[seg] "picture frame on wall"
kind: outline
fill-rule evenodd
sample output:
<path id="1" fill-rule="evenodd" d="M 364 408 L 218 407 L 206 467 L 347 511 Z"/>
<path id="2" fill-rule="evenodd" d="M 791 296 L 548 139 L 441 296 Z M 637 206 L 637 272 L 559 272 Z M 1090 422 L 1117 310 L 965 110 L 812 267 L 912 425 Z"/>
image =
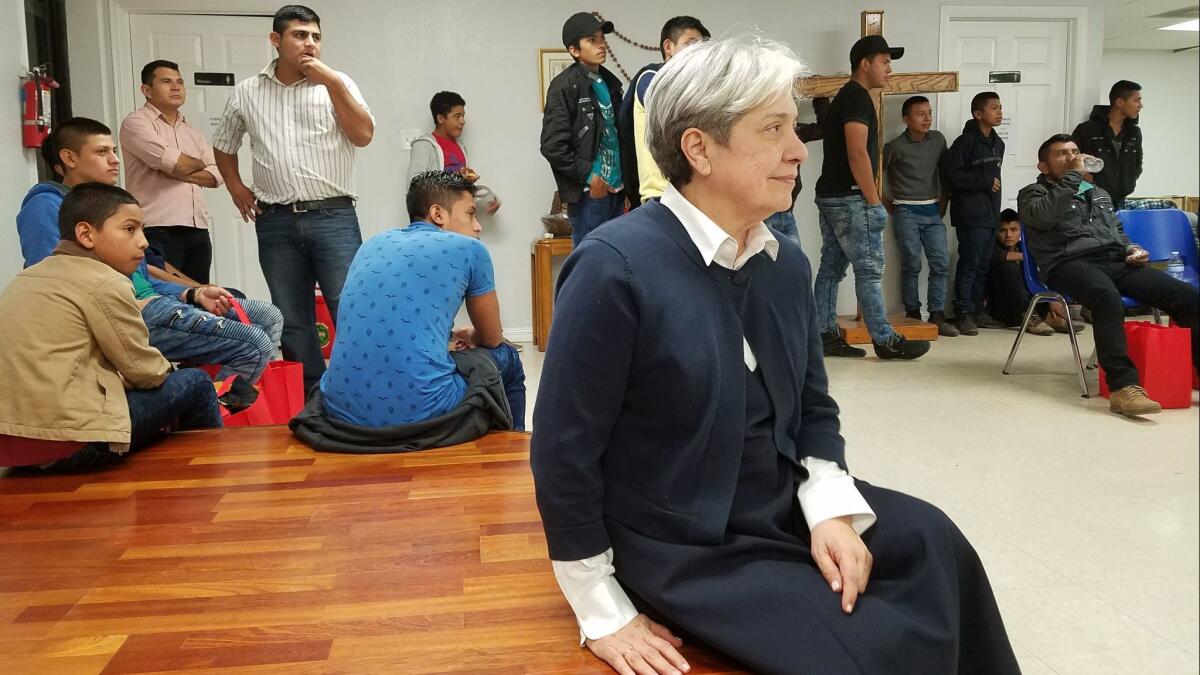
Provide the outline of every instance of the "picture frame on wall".
<path id="1" fill-rule="evenodd" d="M 548 87 L 552 79 L 575 62 L 566 48 L 543 48 L 538 50 L 539 62 L 540 104 L 539 110 L 544 111 L 547 95 Z"/>
<path id="2" fill-rule="evenodd" d="M 882 36 L 884 31 L 884 11 L 880 10 L 869 10 L 861 12 L 860 18 L 860 37 L 864 37 L 872 35 L 877 35 Z"/>

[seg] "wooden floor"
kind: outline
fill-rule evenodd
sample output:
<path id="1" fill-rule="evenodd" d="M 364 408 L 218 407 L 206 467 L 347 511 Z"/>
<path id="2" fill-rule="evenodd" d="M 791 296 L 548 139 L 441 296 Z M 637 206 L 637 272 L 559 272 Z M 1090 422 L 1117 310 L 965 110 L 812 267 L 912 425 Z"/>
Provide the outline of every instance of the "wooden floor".
<path id="1" fill-rule="evenodd" d="M 295 441 L 283 427 L 180 434 L 111 470 L 91 475 L 44 478 L 0 476 L 0 673 L 137 673 L 216 669 L 241 673 L 605 673 L 608 667 L 577 646 L 576 624 L 553 579 L 533 495 L 526 434 L 494 434 L 473 444 L 411 454 L 371 456 L 316 453 Z M 696 647 L 683 652 L 697 673 L 736 672 L 730 664 Z"/>

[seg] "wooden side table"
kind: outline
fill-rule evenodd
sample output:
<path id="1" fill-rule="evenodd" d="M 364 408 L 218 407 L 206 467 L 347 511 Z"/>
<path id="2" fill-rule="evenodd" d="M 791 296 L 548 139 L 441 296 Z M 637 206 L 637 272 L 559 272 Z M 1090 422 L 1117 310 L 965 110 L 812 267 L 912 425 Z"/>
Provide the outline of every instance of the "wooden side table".
<path id="1" fill-rule="evenodd" d="M 554 300 L 553 296 L 552 259 L 557 256 L 568 256 L 573 250 L 573 243 L 571 237 L 558 237 L 554 238 L 540 238 L 531 243 L 531 275 L 534 342 L 539 351 L 545 352 L 552 317 Z"/>

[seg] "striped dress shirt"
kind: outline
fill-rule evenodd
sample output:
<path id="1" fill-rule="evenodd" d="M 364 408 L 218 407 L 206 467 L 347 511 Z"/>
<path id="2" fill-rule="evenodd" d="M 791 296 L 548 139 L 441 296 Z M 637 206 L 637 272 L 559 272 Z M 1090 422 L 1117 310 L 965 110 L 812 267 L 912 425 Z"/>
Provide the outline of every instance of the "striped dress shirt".
<path id="1" fill-rule="evenodd" d="M 272 204 L 285 204 L 343 196 L 356 197 L 353 163 L 356 148 L 338 124 L 329 92 L 325 86 L 313 83 L 306 78 L 286 86 L 275 77 L 276 59 L 256 75 L 238 83 L 231 94 L 212 142 L 213 148 L 227 154 L 236 154 L 246 133 L 250 135 L 253 164 L 253 192 L 260 201 Z M 369 109 L 355 83 L 345 74 L 338 72 L 354 99 L 370 114 Z"/>

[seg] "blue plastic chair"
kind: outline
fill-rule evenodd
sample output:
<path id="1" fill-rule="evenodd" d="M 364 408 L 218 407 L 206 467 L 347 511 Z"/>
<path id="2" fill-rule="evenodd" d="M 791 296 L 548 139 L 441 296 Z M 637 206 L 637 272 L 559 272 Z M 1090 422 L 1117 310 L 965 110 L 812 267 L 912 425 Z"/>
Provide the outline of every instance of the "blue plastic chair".
<path id="1" fill-rule="evenodd" d="M 1149 252 L 1151 261 L 1168 260 L 1174 252 L 1178 252 L 1184 260 L 1183 280 L 1194 286 L 1200 286 L 1200 263 L 1196 242 L 1186 215 L 1178 209 L 1154 209 L 1150 210 L 1122 210 L 1117 214 L 1128 237 L 1134 242 Z"/>
<path id="2" fill-rule="evenodd" d="M 1010 369 L 1036 307 L 1041 302 L 1057 301 L 1065 305 L 1070 303 L 1070 297 L 1046 287 L 1040 279 L 1035 262 L 1026 245 L 1025 227 L 1022 223 L 1019 249 L 1023 256 L 1022 268 L 1025 285 L 1032 297 L 1023 321 L 1018 328 L 1017 336 L 1002 372 L 1006 375 L 1010 374 Z M 1080 389 L 1083 398 L 1089 398 L 1084 364 L 1081 358 L 1073 322 L 1069 312 L 1067 312 L 1068 334 L 1077 370 Z"/>

